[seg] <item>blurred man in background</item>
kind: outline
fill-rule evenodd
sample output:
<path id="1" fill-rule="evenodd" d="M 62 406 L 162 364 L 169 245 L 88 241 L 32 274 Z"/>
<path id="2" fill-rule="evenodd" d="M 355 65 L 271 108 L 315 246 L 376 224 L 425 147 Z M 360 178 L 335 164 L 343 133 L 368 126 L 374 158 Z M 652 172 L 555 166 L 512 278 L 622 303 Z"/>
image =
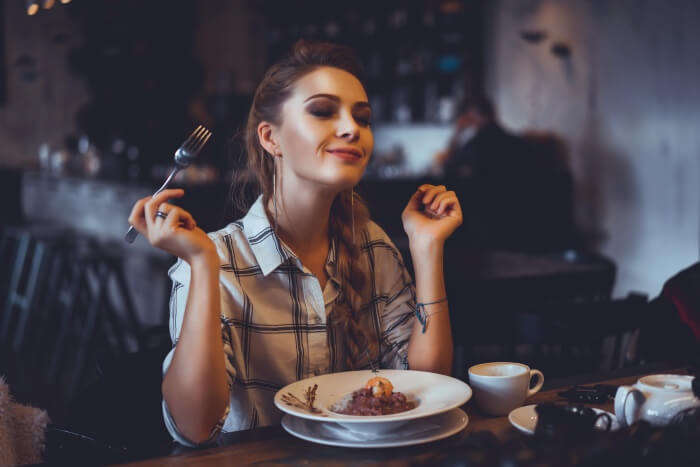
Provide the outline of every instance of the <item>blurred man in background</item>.
<path id="1" fill-rule="evenodd" d="M 511 133 L 499 124 L 491 101 L 484 94 L 466 97 L 460 104 L 454 132 L 445 150 L 435 154 L 433 161 L 433 174 L 444 179 L 444 183 L 456 191 L 464 202 L 466 227 L 462 233 L 471 242 L 483 248 L 539 252 L 556 251 L 577 246 L 573 223 L 573 183 L 568 167 L 566 146 L 561 139 L 551 133 L 529 132 L 521 136 Z"/>

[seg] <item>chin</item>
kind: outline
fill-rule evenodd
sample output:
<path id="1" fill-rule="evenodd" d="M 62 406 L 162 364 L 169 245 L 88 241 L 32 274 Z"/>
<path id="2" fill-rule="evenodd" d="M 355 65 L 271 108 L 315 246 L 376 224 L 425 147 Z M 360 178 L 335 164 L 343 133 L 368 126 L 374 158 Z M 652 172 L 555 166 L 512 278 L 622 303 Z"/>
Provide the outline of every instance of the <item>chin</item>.
<path id="1" fill-rule="evenodd" d="M 340 191 L 347 190 L 351 189 L 359 183 L 362 177 L 362 175 L 359 176 L 343 178 L 342 180 L 338 180 L 336 184 Z"/>
<path id="2" fill-rule="evenodd" d="M 364 168 L 362 171 L 354 170 L 348 170 L 336 172 L 331 176 L 326 178 L 327 185 L 333 186 L 336 191 L 342 191 L 348 189 L 350 189 L 359 183 L 364 173 Z"/>

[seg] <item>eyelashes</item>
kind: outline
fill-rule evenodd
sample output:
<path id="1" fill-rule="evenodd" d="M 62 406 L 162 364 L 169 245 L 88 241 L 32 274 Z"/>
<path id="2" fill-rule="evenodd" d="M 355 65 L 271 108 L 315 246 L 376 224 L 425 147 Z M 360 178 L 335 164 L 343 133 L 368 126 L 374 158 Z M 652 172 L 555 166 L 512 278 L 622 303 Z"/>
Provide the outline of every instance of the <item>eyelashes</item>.
<path id="1" fill-rule="evenodd" d="M 314 116 L 321 118 L 327 118 L 331 117 L 334 113 L 335 111 L 334 109 L 324 108 L 313 108 L 313 107 L 308 109 L 308 112 Z"/>
<path id="2" fill-rule="evenodd" d="M 336 108 L 328 106 L 309 106 L 307 109 L 308 112 L 315 117 L 323 119 L 331 118 L 336 112 Z M 365 126 L 371 126 L 371 117 L 369 116 L 356 114 L 352 116 L 360 125 Z"/>
<path id="3" fill-rule="evenodd" d="M 371 119 L 362 117 L 355 117 L 357 121 L 361 124 L 365 126 L 370 126 L 371 124 Z"/>

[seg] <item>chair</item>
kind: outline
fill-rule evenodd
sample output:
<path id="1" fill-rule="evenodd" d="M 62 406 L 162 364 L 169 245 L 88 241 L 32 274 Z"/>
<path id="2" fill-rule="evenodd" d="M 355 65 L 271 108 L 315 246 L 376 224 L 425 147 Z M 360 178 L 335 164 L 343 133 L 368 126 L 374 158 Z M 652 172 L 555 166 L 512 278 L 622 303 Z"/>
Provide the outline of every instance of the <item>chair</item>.
<path id="1" fill-rule="evenodd" d="M 33 225 L 18 227 L 7 227 L 3 229 L 0 244 L 0 259 L 6 265 L 3 269 L 2 275 L 7 287 L 3 292 L 3 312 L 0 322 L 0 342 L 6 342 L 12 336 L 12 346 L 16 349 L 21 349 L 27 328 L 30 311 L 38 306 L 47 281 L 50 277 L 52 265 L 68 245 L 70 234 L 67 230 L 45 225 Z"/>
<path id="2" fill-rule="evenodd" d="M 485 361 L 517 359 L 525 345 L 535 346 L 527 340 L 540 336 L 533 336 L 533 327 L 541 334 L 544 316 L 557 310 L 561 311 L 562 319 L 576 313 L 576 309 L 602 307 L 609 302 L 615 278 L 615 265 L 607 258 L 575 251 L 566 251 L 559 254 L 537 255 L 513 252 L 497 251 L 490 252 L 476 251 L 453 255 L 446 259 L 446 278 L 456 352 L 454 374 L 465 377 L 469 365 Z"/>
<path id="3" fill-rule="evenodd" d="M 12 383 L 16 395 L 21 399 L 36 402 L 42 406 L 50 405 L 55 399 L 41 394 L 57 394 L 58 387 L 44 381 L 45 370 L 34 365 L 35 356 L 49 353 L 49 347 L 32 340 L 30 336 L 42 328 L 45 324 L 37 325 L 37 321 L 44 321 L 53 317 L 47 304 L 47 292 L 52 290 L 51 283 L 56 271 L 56 267 L 67 260 L 66 252 L 70 235 L 66 230 L 45 225 L 22 225 L 3 228 L 0 252 L 0 270 L 3 277 L 2 312 L 0 316 L 0 373 L 4 373 Z M 45 325 L 50 327 L 55 326 L 49 320 Z"/>
<path id="4" fill-rule="evenodd" d="M 11 258 L 8 291 L 0 321 L 0 370 L 11 375 L 15 391 L 29 401 L 43 402 L 60 407 L 59 401 L 65 401 L 92 376 L 86 370 L 92 357 L 99 351 L 118 355 L 137 350 L 141 347 L 142 327 L 136 314 L 125 279 L 120 257 L 88 237 L 78 236 L 57 228 L 24 226 L 3 230 L 4 243 L 3 258 Z"/>
<path id="5" fill-rule="evenodd" d="M 146 349 L 117 356 L 102 354 L 96 362 L 97 379 L 77 393 L 69 404 L 68 416 L 60 425 L 51 425 L 47 438 L 47 462 L 62 465 L 74 465 L 86 463 L 100 464 L 127 461 L 167 454 L 174 445 L 162 419 L 161 406 L 162 361 L 171 347 L 167 326 L 162 326 L 156 333 L 153 329 L 151 337 L 157 343 Z"/>
<path id="6" fill-rule="evenodd" d="M 700 261 L 681 271 L 666 281 L 659 296 L 653 300 L 643 318 L 639 341 L 639 348 L 640 358 L 647 361 L 667 361 L 682 364 L 690 364 L 700 368 Z"/>
<path id="7" fill-rule="evenodd" d="M 70 290 L 66 300 L 59 304 L 61 320 L 57 329 L 54 349 L 49 365 L 49 379 L 55 379 L 65 368 L 66 361 L 71 363 L 72 377 L 66 381 L 68 394 L 72 394 L 79 384 L 84 374 L 84 368 L 88 354 L 97 350 L 100 337 L 104 338 L 102 344 L 116 354 L 137 350 L 139 346 L 139 336 L 142 328 L 134 309 L 119 257 L 89 240 L 77 248 L 75 252 L 77 256 L 61 275 L 64 279 L 63 284 L 57 284 L 57 290 Z M 122 306 L 115 304 L 115 293 Z"/>
<path id="8" fill-rule="evenodd" d="M 645 313 L 648 303 L 646 295 L 632 293 L 623 299 L 588 302 L 564 302 L 549 304 L 538 309 L 521 312 L 515 315 L 515 328 L 516 360 L 527 362 L 551 376 L 561 377 L 585 373 L 593 373 L 618 369 L 636 362 L 638 357 L 631 351 L 635 336 L 642 325 L 641 318 Z"/>

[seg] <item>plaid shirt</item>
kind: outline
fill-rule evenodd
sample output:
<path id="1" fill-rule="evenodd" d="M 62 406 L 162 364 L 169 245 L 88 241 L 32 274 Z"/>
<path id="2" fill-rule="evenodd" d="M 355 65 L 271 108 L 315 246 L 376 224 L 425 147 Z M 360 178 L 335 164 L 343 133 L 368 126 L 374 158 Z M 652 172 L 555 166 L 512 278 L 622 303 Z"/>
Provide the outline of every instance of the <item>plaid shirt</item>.
<path id="1" fill-rule="evenodd" d="M 235 431 L 280 423 L 282 413 L 273 404 L 274 394 L 284 386 L 295 381 L 316 375 L 346 370 L 342 336 L 337 335 L 332 323 L 335 308 L 342 293 L 336 267 L 336 247 L 332 242 L 325 266 L 329 279 L 322 291 L 318 280 L 277 236 L 271 227 L 260 196 L 243 218 L 209 235 L 217 247 L 220 259 L 221 324 L 226 366 L 231 394 L 229 406 L 209 438 L 213 441 L 220 431 Z M 416 297 L 414 285 L 399 252 L 383 230 L 371 221 L 367 228 L 357 235 L 361 245 L 361 256 L 357 264 L 366 275 L 365 288 L 359 293 L 363 300 L 359 319 L 364 328 L 370 330 L 380 349 L 378 367 L 408 369 L 407 348 L 413 324 Z M 169 366 L 180 334 L 190 282 L 190 266 L 179 259 L 169 272 L 173 285 L 170 303 L 170 331 L 174 346 L 165 359 L 163 366 L 164 375 Z M 193 445 L 178 430 L 163 400 L 165 424 L 172 436 L 182 444 Z"/>

